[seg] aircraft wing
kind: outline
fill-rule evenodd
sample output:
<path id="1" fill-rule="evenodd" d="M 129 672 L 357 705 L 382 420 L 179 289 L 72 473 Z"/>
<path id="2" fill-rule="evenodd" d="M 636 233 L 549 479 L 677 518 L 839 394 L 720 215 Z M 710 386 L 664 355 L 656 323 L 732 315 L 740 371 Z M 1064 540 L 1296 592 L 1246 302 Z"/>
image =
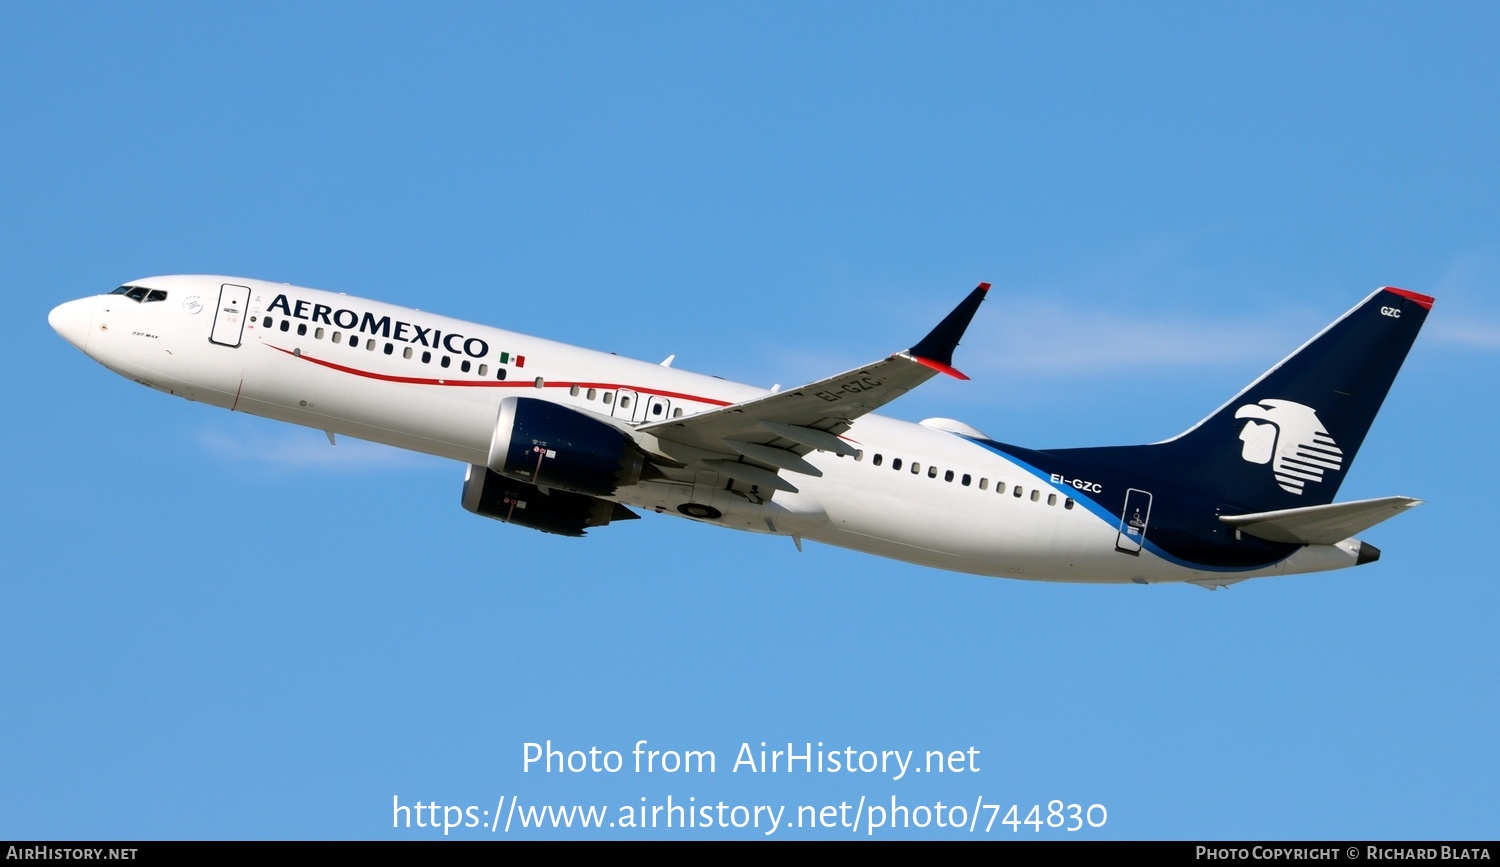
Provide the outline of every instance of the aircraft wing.
<path id="1" fill-rule="evenodd" d="M 963 380 L 969 378 L 952 367 L 953 352 L 990 286 L 982 282 L 927 336 L 911 348 L 861 367 L 798 387 L 685 417 L 641 426 L 637 430 L 665 441 L 729 456 L 734 467 L 719 466 L 720 471 L 749 483 L 793 491 L 797 489 L 775 475 L 778 470 L 815 475 L 822 474 L 800 457 L 817 448 L 852 456 L 857 448 L 839 437 L 858 418 L 892 401 L 941 372 Z"/>
<path id="2" fill-rule="evenodd" d="M 1276 542 L 1308 544 L 1335 544 L 1423 502 L 1414 498 L 1394 496 L 1388 497 L 1233 516 L 1220 516 L 1221 521 L 1254 536 Z"/>

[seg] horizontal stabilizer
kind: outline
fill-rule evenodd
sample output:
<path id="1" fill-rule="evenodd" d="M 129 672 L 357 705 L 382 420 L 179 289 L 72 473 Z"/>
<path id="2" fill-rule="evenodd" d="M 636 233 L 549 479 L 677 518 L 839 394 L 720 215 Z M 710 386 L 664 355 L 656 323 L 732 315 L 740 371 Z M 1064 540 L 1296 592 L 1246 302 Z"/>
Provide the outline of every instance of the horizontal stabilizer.
<path id="1" fill-rule="evenodd" d="M 1268 541 L 1304 544 L 1333 544 L 1349 538 L 1422 502 L 1410 497 L 1395 496 L 1389 497 L 1288 509 L 1233 516 L 1220 516 L 1221 521 L 1246 533 Z"/>

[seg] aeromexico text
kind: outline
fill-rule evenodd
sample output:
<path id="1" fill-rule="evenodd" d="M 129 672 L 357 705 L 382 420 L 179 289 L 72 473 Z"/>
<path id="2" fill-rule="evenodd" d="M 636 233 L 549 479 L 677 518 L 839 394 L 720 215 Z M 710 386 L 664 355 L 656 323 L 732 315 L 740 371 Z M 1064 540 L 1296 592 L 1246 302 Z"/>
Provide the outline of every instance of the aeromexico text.
<path id="1" fill-rule="evenodd" d="M 267 311 L 279 311 L 285 316 L 412 344 L 464 355 L 477 359 L 485 359 L 489 353 L 489 346 L 483 338 L 465 336 L 454 332 L 444 333 L 440 329 L 423 327 L 414 323 L 393 319 L 389 315 L 377 317 L 368 311 L 361 313 L 345 308 L 334 308 L 329 305 L 309 302 L 303 299 L 289 301 L 287 295 L 279 294 L 268 306 Z"/>
<path id="2" fill-rule="evenodd" d="M 925 751 L 862 749 L 851 745 L 827 747 L 821 742 L 775 744 L 742 742 L 735 753 L 735 759 L 729 770 L 734 773 L 881 773 L 897 781 L 909 773 L 979 773 L 979 749 L 972 746 L 962 749 Z M 552 741 L 523 743 L 523 772 L 570 773 L 618 773 L 628 768 L 637 773 L 717 773 L 720 765 L 714 750 L 658 749 L 642 738 L 627 753 L 597 748 L 565 750 L 554 748 Z"/>

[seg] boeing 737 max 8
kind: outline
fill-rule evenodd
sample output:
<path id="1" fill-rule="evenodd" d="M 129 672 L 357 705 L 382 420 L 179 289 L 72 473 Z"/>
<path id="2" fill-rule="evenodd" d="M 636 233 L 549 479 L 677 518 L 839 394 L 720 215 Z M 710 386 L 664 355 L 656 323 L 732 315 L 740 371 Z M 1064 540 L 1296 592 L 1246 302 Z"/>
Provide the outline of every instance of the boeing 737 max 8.
<path id="1" fill-rule="evenodd" d="M 461 504 L 478 515 L 566 536 L 637 516 L 629 506 L 728 527 L 816 541 L 943 569 L 983 575 L 1076 582 L 1190 582 L 1213 588 L 1249 578 L 1336 569 L 1376 560 L 1379 550 L 1352 537 L 1420 501 L 1404 497 L 1332 502 L 1434 299 L 1388 286 L 1375 292 L 1198 424 L 1177 437 L 1151 445 L 1034 450 L 1001 443 L 960 422 L 934 418 L 915 425 L 873 412 L 941 372 L 964 380 L 951 355 L 990 287 L 982 283 L 916 345 L 868 365 L 793 389 L 771 391 L 560 343 L 341 294 L 261 281 L 217 276 L 167 276 L 134 281 L 104 295 L 63 303 L 48 316 L 53 328 L 82 352 L 128 379 L 183 398 L 327 431 L 450 458 L 468 466 Z"/>

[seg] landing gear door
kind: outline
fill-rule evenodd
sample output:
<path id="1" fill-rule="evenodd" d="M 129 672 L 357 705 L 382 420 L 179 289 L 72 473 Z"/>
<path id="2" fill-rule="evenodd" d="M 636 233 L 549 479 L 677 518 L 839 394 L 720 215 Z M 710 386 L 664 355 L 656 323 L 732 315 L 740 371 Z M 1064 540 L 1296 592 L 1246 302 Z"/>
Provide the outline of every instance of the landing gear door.
<path id="1" fill-rule="evenodd" d="M 1143 546 L 1150 515 L 1152 496 L 1149 492 L 1132 488 L 1127 491 L 1125 503 L 1122 513 L 1115 547 L 1117 551 L 1138 556 Z"/>
<path id="2" fill-rule="evenodd" d="M 251 289 L 225 283 L 221 288 L 209 342 L 230 347 L 238 347 L 241 343 Z"/>

